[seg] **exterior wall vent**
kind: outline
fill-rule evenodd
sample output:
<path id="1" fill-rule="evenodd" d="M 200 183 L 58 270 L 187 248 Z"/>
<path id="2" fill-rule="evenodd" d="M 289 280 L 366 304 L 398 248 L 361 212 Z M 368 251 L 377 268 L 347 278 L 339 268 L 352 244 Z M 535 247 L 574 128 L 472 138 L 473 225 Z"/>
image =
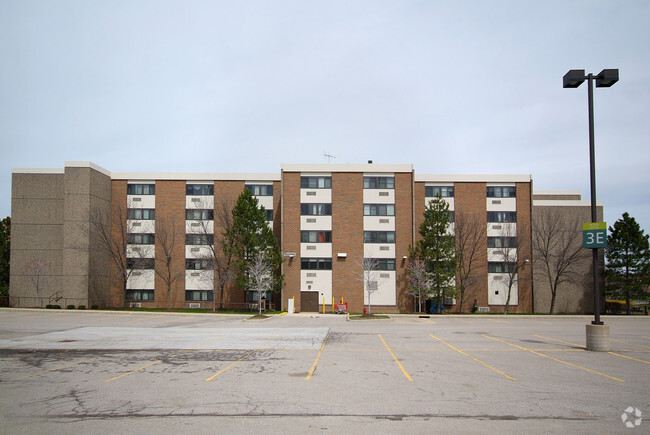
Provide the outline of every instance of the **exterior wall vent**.
<path id="1" fill-rule="evenodd" d="M 307 218 L 306 221 L 308 223 L 316 223 L 316 218 Z"/>
<path id="2" fill-rule="evenodd" d="M 389 196 L 389 192 L 379 192 L 379 196 Z"/>
<path id="3" fill-rule="evenodd" d="M 380 219 L 379 222 L 381 224 L 385 224 L 390 223 L 390 220 L 388 219 Z"/>
<path id="4" fill-rule="evenodd" d="M 388 246 L 380 246 L 379 250 L 382 251 L 386 251 L 390 250 L 390 247 Z"/>
<path id="5" fill-rule="evenodd" d="M 490 312 L 490 308 L 488 307 L 478 307 L 478 312 L 482 313 L 486 313 Z"/>
<path id="6" fill-rule="evenodd" d="M 200 309 L 201 305 L 200 303 L 190 303 L 189 306 L 189 308 L 194 309 Z"/>
<path id="7" fill-rule="evenodd" d="M 316 192 L 314 191 L 307 191 L 306 194 L 308 196 L 316 196 Z"/>

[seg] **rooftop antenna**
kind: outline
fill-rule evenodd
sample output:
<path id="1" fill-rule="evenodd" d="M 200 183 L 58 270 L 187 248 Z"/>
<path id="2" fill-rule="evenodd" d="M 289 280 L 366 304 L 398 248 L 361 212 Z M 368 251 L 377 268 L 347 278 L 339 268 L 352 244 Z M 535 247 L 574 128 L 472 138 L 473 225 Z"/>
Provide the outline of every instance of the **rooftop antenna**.
<path id="1" fill-rule="evenodd" d="M 324 151 L 322 155 L 328 159 L 328 164 L 329 164 L 331 159 L 334 158 L 336 158 L 336 156 L 330 154 Z"/>

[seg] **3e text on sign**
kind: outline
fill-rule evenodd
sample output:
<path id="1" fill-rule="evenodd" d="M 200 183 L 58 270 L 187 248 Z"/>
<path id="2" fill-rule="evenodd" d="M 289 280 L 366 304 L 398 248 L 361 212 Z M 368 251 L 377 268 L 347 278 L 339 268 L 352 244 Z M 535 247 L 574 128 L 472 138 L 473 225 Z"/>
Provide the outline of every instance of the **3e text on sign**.
<path id="1" fill-rule="evenodd" d="M 594 222 L 590 223 L 583 223 L 583 248 L 588 249 L 604 248 L 607 247 L 607 226 L 605 222 Z"/>

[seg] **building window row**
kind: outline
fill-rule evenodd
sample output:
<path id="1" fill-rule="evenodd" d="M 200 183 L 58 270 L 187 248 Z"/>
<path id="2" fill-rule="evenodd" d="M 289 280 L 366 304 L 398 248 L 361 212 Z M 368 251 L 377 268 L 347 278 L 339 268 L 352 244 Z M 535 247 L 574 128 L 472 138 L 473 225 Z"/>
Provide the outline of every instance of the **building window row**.
<path id="1" fill-rule="evenodd" d="M 151 245 L 155 244 L 155 234 L 147 233 L 131 233 L 127 235 L 127 244 L 146 245 Z"/>
<path id="2" fill-rule="evenodd" d="M 127 195 L 155 195 L 155 184 L 127 184 Z"/>
<path id="3" fill-rule="evenodd" d="M 332 258 L 301 258 L 301 270 L 332 270 Z"/>
<path id="4" fill-rule="evenodd" d="M 186 220 L 214 220 L 214 210 L 210 209 L 186 209 Z"/>
<path id="5" fill-rule="evenodd" d="M 379 258 L 375 258 L 371 259 L 367 257 L 364 262 L 364 269 L 367 271 L 369 266 L 376 265 L 375 270 L 388 271 L 392 271 L 396 270 L 396 263 L 395 259 Z"/>
<path id="6" fill-rule="evenodd" d="M 125 299 L 131 301 L 154 301 L 154 290 L 126 290 Z"/>
<path id="7" fill-rule="evenodd" d="M 212 245 L 214 242 L 214 235 L 210 234 L 186 234 L 186 245 Z"/>
<path id="8" fill-rule="evenodd" d="M 395 231 L 364 231 L 364 243 L 395 243 Z"/>
<path id="9" fill-rule="evenodd" d="M 127 269 L 138 269 L 136 270 L 145 269 L 155 269 L 155 258 L 127 258 Z"/>
<path id="10" fill-rule="evenodd" d="M 332 216 L 332 204 L 328 203 L 324 203 L 320 204 L 316 203 L 301 203 L 301 215 L 316 216 Z"/>
<path id="11" fill-rule="evenodd" d="M 454 186 L 425 186 L 425 197 L 435 197 L 439 195 L 442 197 L 454 197 Z"/>
<path id="12" fill-rule="evenodd" d="M 331 231 L 301 231 L 301 242 L 306 243 L 331 243 Z"/>
<path id="13" fill-rule="evenodd" d="M 208 290 L 185 290 L 185 301 L 213 301 L 213 292 Z"/>
<path id="14" fill-rule="evenodd" d="M 364 204 L 364 216 L 395 216 L 395 204 Z"/>
<path id="15" fill-rule="evenodd" d="M 131 208 L 127 210 L 127 219 L 136 220 L 155 220 L 155 209 L 137 209 Z"/>
<path id="16" fill-rule="evenodd" d="M 332 181 L 330 176 L 302 176 L 301 179 L 301 188 L 310 189 L 331 189 Z"/>
<path id="17" fill-rule="evenodd" d="M 249 190 L 253 196 L 273 196 L 273 185 L 263 185 L 251 184 L 247 184 L 246 183 L 245 188 Z"/>
<path id="18" fill-rule="evenodd" d="M 363 179 L 363 185 L 364 189 L 395 189 L 395 181 L 394 177 L 378 176 L 365 176 Z"/>
<path id="19" fill-rule="evenodd" d="M 487 222 L 492 223 L 516 223 L 517 219 L 516 216 L 516 212 L 491 211 L 487 212 Z"/>
<path id="20" fill-rule="evenodd" d="M 488 237 L 487 244 L 488 248 L 516 248 L 516 237 Z"/>
<path id="21" fill-rule="evenodd" d="M 211 260 L 207 259 L 186 259 L 186 270 L 213 270 L 213 264 Z"/>
<path id="22" fill-rule="evenodd" d="M 513 186 L 487 186 L 487 197 L 506 198 L 516 198 L 516 188 Z"/>
<path id="23" fill-rule="evenodd" d="M 191 196 L 209 196 L 214 195 L 214 184 L 186 184 L 186 195 Z"/>
<path id="24" fill-rule="evenodd" d="M 508 262 L 488 262 L 488 273 L 513 273 L 515 264 Z"/>

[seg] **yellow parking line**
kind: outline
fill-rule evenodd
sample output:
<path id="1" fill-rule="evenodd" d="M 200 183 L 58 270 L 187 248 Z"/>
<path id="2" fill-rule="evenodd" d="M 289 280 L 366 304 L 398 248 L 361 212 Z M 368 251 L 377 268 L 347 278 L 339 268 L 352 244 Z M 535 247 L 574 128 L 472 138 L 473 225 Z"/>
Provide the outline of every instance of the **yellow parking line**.
<path id="1" fill-rule="evenodd" d="M 414 381 L 411 377 L 394 354 L 381 335 L 382 334 L 378 334 L 379 337 L 388 351 L 395 361 L 405 376 L 409 381 Z"/>
<path id="2" fill-rule="evenodd" d="M 235 365 L 239 362 L 242 361 L 247 358 L 259 349 L 263 347 L 269 343 L 274 340 L 271 340 L 257 347 L 249 352 L 248 353 L 217 373 L 210 377 L 206 379 L 205 378 L 205 382 L 209 382 Z M 278 336 L 277 334 L 276 337 Z"/>
<path id="3" fill-rule="evenodd" d="M 305 380 L 310 380 L 316 368 L 318 362 L 324 349 L 326 343 L 329 336 L 329 333 L 325 338 L 323 343 L 312 366 Z"/>
<path id="4" fill-rule="evenodd" d="M 105 383 L 113 381 L 134 373 L 135 373 L 146 368 L 162 362 L 162 360 L 158 360 L 144 366 L 134 370 L 104 381 Z"/>
<path id="5" fill-rule="evenodd" d="M 643 360 L 631 357 L 613 352 L 610 351 L 609 354 L 625 358 L 644 363 L 649 364 L 650 364 L 650 362 L 648 361 Z M 587 349 L 585 348 L 587 347 L 576 344 L 546 337 L 538 335 L 534 335 L 537 337 L 544 338 L 550 340 L 556 341 L 567 344 L 581 347 Z"/>
<path id="6" fill-rule="evenodd" d="M 625 382 L 624 380 L 607 375 L 603 373 L 599 372 L 580 366 L 561 360 L 524 347 L 520 346 L 483 334 L 480 334 L 484 337 L 493 340 L 498 341 L 511 346 L 518 348 L 549 359 L 553 360 L 557 362 L 577 368 L 596 374 L 606 377 L 613 380 L 621 382 Z"/>
<path id="7" fill-rule="evenodd" d="M 650 362 L 648 361 L 643 360 L 635 358 L 620 354 L 612 352 L 607 352 L 610 354 L 625 358 L 633 360 L 639 362 L 643 363 L 650 364 Z"/>
<path id="8" fill-rule="evenodd" d="M 13 381 L 17 381 L 25 379 L 43 374 L 54 371 L 60 370 L 80 363 L 84 361 L 79 361 L 73 363 L 46 370 L 35 373 L 21 377 L 12 379 L 9 380 L 9 382 Z"/>
<path id="9" fill-rule="evenodd" d="M 629 342 L 624 341 L 620 340 L 611 340 L 611 341 L 620 343 L 627 344 L 635 346 L 637 346 L 650 349 L 650 346 L 643 345 Z"/>
<path id="10" fill-rule="evenodd" d="M 134 373 L 159 363 L 164 360 L 158 360 L 144 366 L 134 370 L 104 381 L 105 383 L 113 381 Z M 219 339 L 212 340 L 198 344 L 189 348 L 178 352 L 174 354 L 170 355 L 170 358 L 176 356 L 181 353 L 190 351 L 195 349 L 200 346 L 201 346 L 210 342 L 216 341 L 228 335 L 225 335 L 218 338 Z M 163 339 L 159 341 L 164 341 Z"/>
<path id="11" fill-rule="evenodd" d="M 516 379 L 495 368 L 480 360 L 470 355 L 455 347 L 441 339 L 431 334 L 430 335 L 431 337 L 437 340 L 446 345 L 452 349 L 470 358 L 488 368 L 506 377 L 511 380 L 516 381 Z"/>
<path id="12" fill-rule="evenodd" d="M 556 339 L 551 338 L 539 335 L 533 335 L 536 337 L 545 339 L 559 342 L 561 343 L 579 347 L 584 349 L 587 347 L 579 344 L 568 342 L 562 340 Z"/>

